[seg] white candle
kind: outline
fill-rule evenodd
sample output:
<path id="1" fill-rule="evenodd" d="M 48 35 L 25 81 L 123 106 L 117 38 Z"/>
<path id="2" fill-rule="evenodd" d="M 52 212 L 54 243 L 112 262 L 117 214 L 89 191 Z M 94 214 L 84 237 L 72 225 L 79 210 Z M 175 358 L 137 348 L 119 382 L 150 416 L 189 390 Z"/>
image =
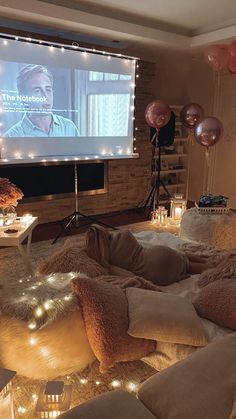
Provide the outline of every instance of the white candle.
<path id="1" fill-rule="evenodd" d="M 26 214 L 22 216 L 21 221 L 23 224 L 27 224 L 27 225 L 31 223 L 33 216 L 30 214 Z"/>
<path id="2" fill-rule="evenodd" d="M 175 210 L 175 218 L 176 220 L 180 220 L 181 218 L 182 212 L 182 208 L 178 207 L 176 207 Z"/>

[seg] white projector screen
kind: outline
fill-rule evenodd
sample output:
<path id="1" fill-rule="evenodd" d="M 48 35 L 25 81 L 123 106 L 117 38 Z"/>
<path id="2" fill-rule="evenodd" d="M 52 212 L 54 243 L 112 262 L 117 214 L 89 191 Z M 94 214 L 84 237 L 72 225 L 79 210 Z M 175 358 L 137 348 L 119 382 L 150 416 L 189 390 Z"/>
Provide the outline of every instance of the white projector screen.
<path id="1" fill-rule="evenodd" d="M 2 149 L 1 158 L 10 159 L 56 156 L 88 156 L 95 155 L 100 158 L 107 156 L 127 156 L 133 153 L 134 94 L 135 90 L 135 59 L 130 59 L 98 54 L 77 50 L 72 50 L 17 40 L 1 40 L 0 81 L 1 103 L 1 124 Z"/>

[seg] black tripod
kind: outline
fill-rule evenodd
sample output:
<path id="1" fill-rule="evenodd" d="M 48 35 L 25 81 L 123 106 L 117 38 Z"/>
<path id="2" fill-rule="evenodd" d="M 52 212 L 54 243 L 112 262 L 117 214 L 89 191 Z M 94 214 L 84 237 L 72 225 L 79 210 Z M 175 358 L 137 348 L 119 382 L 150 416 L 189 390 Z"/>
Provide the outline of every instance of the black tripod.
<path id="1" fill-rule="evenodd" d="M 158 139 L 159 133 L 157 129 L 156 132 L 152 138 L 151 142 L 153 145 L 152 169 L 153 174 L 154 172 L 154 177 L 153 186 L 152 186 L 149 194 L 145 202 L 144 207 L 145 211 L 148 207 L 149 209 L 148 215 L 150 218 L 150 212 L 155 211 L 160 202 L 160 186 L 161 188 L 161 185 L 170 199 L 171 195 L 168 190 L 166 186 L 161 178 L 161 146 Z"/>
<path id="2" fill-rule="evenodd" d="M 54 245 L 57 241 L 68 228 L 73 225 L 74 227 L 79 228 L 79 218 L 84 218 L 90 221 L 97 223 L 109 228 L 116 229 L 116 228 L 112 226 L 97 220 L 96 218 L 89 216 L 86 215 L 80 212 L 78 206 L 78 172 L 77 165 L 75 162 L 74 167 L 74 181 L 75 203 L 75 211 L 71 214 L 60 221 L 61 226 L 61 230 L 52 242 Z"/>

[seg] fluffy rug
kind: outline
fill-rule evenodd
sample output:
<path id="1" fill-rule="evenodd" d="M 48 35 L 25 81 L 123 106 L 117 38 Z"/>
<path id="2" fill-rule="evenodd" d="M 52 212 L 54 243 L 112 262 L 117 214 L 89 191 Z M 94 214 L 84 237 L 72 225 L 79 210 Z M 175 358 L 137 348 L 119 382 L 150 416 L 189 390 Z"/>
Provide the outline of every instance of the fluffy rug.
<path id="1" fill-rule="evenodd" d="M 141 361 L 131 362 L 120 363 L 105 374 L 101 374 L 98 369 L 98 362 L 94 363 L 91 368 L 87 368 L 86 370 L 57 378 L 62 380 L 67 384 L 73 384 L 72 400 L 71 407 L 76 405 L 106 391 L 110 391 L 116 388 L 120 388 L 130 391 L 135 391 L 136 386 L 155 373 L 155 369 Z M 0 262 L 1 266 L 0 275 L 0 280 L 2 284 L 8 284 L 10 288 L 16 286 L 29 288 L 35 285 L 35 280 L 28 276 L 23 261 L 16 247 L 10 248 L 0 248 Z M 34 411 L 40 387 L 46 381 L 28 379 L 21 376 L 16 375 L 13 385 L 15 408 L 15 415 L 16 419 L 21 419 L 25 417 L 32 419 L 36 417 Z M 31 244 L 31 256 L 34 267 L 38 265 L 40 261 L 58 249 L 64 244 L 61 240 L 52 246 L 50 241 L 42 241 Z M 85 238 L 84 234 L 76 235 L 76 241 L 83 247 Z M 28 291 L 35 293 L 36 289 Z M 64 288 L 65 296 L 68 295 Z M 7 303 L 4 309 L 7 310 Z"/>

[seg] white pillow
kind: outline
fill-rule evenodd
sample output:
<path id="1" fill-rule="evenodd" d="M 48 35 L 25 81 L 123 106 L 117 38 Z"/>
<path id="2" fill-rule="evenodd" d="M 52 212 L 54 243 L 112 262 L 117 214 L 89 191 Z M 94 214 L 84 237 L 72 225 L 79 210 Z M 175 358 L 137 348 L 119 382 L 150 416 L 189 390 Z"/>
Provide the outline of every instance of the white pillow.
<path id="1" fill-rule="evenodd" d="M 135 288 L 127 288 L 126 293 L 128 301 L 129 311 L 129 325 L 128 334 L 135 337 L 150 339 L 166 342 L 184 344 L 194 346 L 204 346 L 209 343 L 209 339 L 203 323 L 197 314 L 192 303 L 181 297 L 174 295 L 161 292 L 146 290 Z"/>

